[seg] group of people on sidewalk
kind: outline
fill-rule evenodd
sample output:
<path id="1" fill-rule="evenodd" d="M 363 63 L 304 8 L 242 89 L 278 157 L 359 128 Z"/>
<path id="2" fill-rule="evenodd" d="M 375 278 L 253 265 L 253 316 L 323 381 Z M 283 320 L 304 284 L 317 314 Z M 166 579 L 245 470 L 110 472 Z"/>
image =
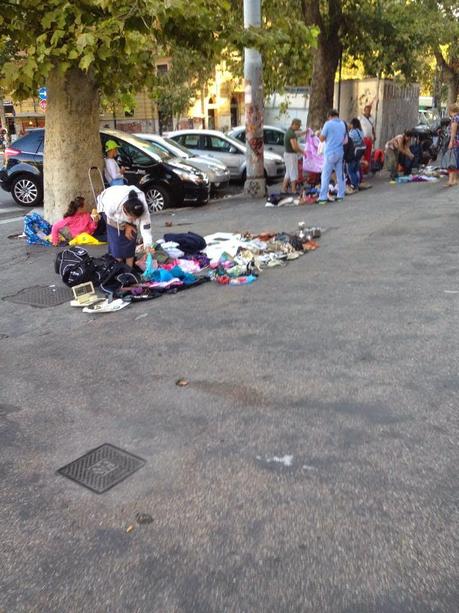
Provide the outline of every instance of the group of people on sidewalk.
<path id="1" fill-rule="evenodd" d="M 296 192 L 299 177 L 298 156 L 303 156 L 303 170 L 312 173 L 320 174 L 320 191 L 318 203 L 330 202 L 329 191 L 330 181 L 333 175 L 337 186 L 337 201 L 343 200 L 346 195 L 359 190 L 362 182 L 362 160 L 366 169 L 371 169 L 373 150 L 376 138 L 375 123 L 371 113 L 373 104 L 367 104 L 361 117 L 355 117 L 348 123 L 341 119 L 337 110 L 331 109 L 321 130 L 315 132 L 310 128 L 301 132 L 301 119 L 294 119 L 286 133 L 284 142 L 286 171 L 283 184 L 283 191 L 287 192 L 290 185 L 291 192 Z M 384 167 L 389 173 L 391 183 L 396 181 L 400 166 L 405 175 L 410 175 L 415 161 L 415 156 L 410 145 L 413 134 L 408 130 L 389 140 L 385 145 L 384 151 L 378 150 L 380 154 L 379 167 L 384 161 Z M 447 166 L 449 187 L 456 185 L 458 180 L 459 166 L 459 104 L 451 104 L 448 109 L 450 118 L 448 133 Z M 305 136 L 305 144 L 300 144 L 299 140 L 301 136 Z"/>
<path id="2" fill-rule="evenodd" d="M 361 160 L 365 157 L 369 163 L 375 136 L 374 122 L 371 113 L 371 105 L 367 105 L 361 118 L 354 117 L 349 124 L 340 118 L 337 110 L 331 109 L 328 113 L 327 120 L 321 130 L 316 132 L 309 128 L 301 133 L 301 120 L 294 119 L 284 138 L 286 172 L 283 185 L 283 191 L 287 192 L 290 185 L 292 191 L 296 192 L 299 175 L 298 162 L 298 155 L 303 156 L 303 169 L 308 172 L 320 174 L 320 186 L 319 203 L 325 203 L 329 201 L 329 188 L 331 177 L 335 176 L 338 191 L 336 201 L 344 200 L 345 195 L 359 190 L 362 179 L 360 170 Z M 305 136 L 305 145 L 300 144 L 298 138 Z M 346 190 L 346 177 L 348 185 Z"/>

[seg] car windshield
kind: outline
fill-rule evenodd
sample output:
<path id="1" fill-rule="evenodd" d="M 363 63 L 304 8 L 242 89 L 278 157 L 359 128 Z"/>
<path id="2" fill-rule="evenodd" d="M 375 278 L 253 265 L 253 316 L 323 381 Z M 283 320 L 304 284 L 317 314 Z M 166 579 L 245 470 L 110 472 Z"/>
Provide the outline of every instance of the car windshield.
<path id="1" fill-rule="evenodd" d="M 226 134 L 224 138 L 228 141 L 235 147 L 240 151 L 243 146 L 240 141 Z"/>
<path id="2" fill-rule="evenodd" d="M 187 158 L 196 157 L 196 155 L 194 154 L 188 149 L 184 146 L 177 142 L 169 138 L 167 138 L 163 137 L 163 140 L 174 150 L 178 150 L 177 153 L 180 157 Z"/>
<path id="3" fill-rule="evenodd" d="M 141 139 L 135 138 L 136 143 L 131 142 L 140 148 L 145 152 L 154 154 L 159 157 L 163 161 L 167 161 L 171 160 L 174 156 L 169 152 L 155 143 Z"/>

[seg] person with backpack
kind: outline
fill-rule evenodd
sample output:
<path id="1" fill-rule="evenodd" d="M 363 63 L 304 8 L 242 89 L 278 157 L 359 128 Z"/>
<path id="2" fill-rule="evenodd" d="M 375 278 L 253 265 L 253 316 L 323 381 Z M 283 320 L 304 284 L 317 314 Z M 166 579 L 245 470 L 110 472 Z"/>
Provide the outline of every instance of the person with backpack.
<path id="1" fill-rule="evenodd" d="M 94 213 L 90 213 L 85 210 L 85 201 L 83 197 L 79 196 L 71 201 L 62 219 L 54 223 L 51 230 L 51 242 L 53 246 L 57 246 L 61 240 L 70 240 L 82 233 L 93 235 L 96 231 L 98 227 L 99 215 Z"/>
<path id="2" fill-rule="evenodd" d="M 98 211 L 105 214 L 107 229 L 107 237 L 109 248 L 109 253 L 120 262 L 124 262 L 132 268 L 134 261 L 137 239 L 137 231 L 138 227 L 142 236 L 145 251 L 153 251 L 153 244 L 150 215 L 144 193 L 135 186 L 120 185 L 107 188 L 98 196 Z"/>
<path id="3" fill-rule="evenodd" d="M 345 185 L 343 165 L 344 153 L 344 146 L 348 141 L 346 123 L 339 118 L 339 114 L 337 110 L 333 109 L 328 112 L 328 118 L 323 127 L 319 137 L 320 141 L 325 143 L 324 150 L 324 164 L 321 176 L 321 188 L 318 203 L 323 204 L 329 202 L 328 194 L 330 179 L 334 170 L 337 179 L 338 187 L 337 201 L 343 201 L 345 194 Z"/>
<path id="4" fill-rule="evenodd" d="M 348 135 L 353 144 L 353 157 L 347 164 L 348 173 L 352 188 L 354 191 L 358 191 L 361 179 L 359 169 L 360 162 L 366 150 L 366 146 L 364 142 L 364 136 L 360 121 L 355 117 L 350 122 Z"/>

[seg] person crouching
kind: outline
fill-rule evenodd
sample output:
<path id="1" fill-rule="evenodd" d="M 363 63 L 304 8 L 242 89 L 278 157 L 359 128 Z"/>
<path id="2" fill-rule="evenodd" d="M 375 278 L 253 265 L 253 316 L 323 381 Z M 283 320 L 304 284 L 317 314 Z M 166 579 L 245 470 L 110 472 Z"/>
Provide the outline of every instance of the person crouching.
<path id="1" fill-rule="evenodd" d="M 139 189 L 133 186 L 113 186 L 104 190 L 98 198 L 98 210 L 104 213 L 106 217 L 109 253 L 120 262 L 124 262 L 133 267 L 137 240 L 137 229 L 140 228 L 145 250 L 152 251 L 152 245 L 151 220 L 144 193 Z"/>

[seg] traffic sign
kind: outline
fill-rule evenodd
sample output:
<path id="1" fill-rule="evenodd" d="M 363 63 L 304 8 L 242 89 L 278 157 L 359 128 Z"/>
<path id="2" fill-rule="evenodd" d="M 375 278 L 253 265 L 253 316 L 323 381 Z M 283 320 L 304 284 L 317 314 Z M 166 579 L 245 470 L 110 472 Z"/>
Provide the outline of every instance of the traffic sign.
<path id="1" fill-rule="evenodd" d="M 42 99 L 39 101 L 39 105 L 43 111 L 46 111 L 47 106 L 47 102 L 46 99 Z"/>
<path id="2" fill-rule="evenodd" d="M 41 101 L 46 101 L 47 97 L 47 88 L 45 87 L 41 87 L 38 91 L 38 96 Z"/>

